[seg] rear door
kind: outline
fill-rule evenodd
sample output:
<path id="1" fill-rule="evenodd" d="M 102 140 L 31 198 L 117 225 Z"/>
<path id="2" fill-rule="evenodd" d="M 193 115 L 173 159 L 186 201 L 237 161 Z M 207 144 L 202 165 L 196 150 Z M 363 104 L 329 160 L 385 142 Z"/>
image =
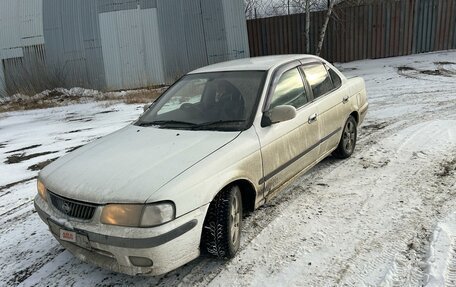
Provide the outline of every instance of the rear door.
<path id="1" fill-rule="evenodd" d="M 261 127 L 257 132 L 260 140 L 263 161 L 264 177 L 259 184 L 265 184 L 265 196 L 272 191 L 290 179 L 295 175 L 315 161 L 319 153 L 318 147 L 319 131 L 318 121 L 312 120 L 317 113 L 317 106 L 311 102 L 312 99 L 309 91 L 304 84 L 302 74 L 296 66 L 276 76 L 276 84 L 271 89 L 264 112 L 279 105 L 293 105 L 297 110 L 297 117 L 292 120 L 265 127 Z"/>
<path id="2" fill-rule="evenodd" d="M 341 80 L 336 78 L 334 83 L 326 66 L 320 62 L 311 62 L 300 67 L 303 72 L 312 92 L 314 102 L 317 106 L 318 120 L 320 124 L 321 132 L 319 141 L 320 145 L 320 156 L 324 156 L 338 145 L 345 119 L 345 114 L 341 106 L 344 104 L 346 91 L 341 90 Z"/>

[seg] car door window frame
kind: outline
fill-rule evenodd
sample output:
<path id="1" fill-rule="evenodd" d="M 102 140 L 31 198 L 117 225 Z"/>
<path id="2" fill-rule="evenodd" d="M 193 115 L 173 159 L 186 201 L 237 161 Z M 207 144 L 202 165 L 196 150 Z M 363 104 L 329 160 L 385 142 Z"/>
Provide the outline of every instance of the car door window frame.
<path id="1" fill-rule="evenodd" d="M 294 106 L 296 110 L 300 110 L 303 106 L 307 105 L 311 100 L 310 98 L 309 100 L 308 92 L 306 88 L 305 84 L 302 78 L 302 74 L 299 69 L 300 68 L 296 67 L 286 71 L 282 74 L 276 86 L 275 87 L 274 91 L 271 95 L 271 101 L 270 101 L 268 109 L 271 109 L 271 105 L 275 102 L 272 101 L 278 99 L 274 97 L 277 95 L 277 89 L 281 84 L 283 79 L 284 81 L 284 76 L 288 73 L 293 72 L 293 77 L 296 85 L 299 81 L 296 77 L 300 79 L 302 87 L 302 93 L 297 97 L 295 99 L 301 98 L 302 96 L 302 100 L 305 100 L 305 102 L 298 106 L 293 105 L 295 104 L 290 103 L 282 104 L 285 105 L 289 105 Z M 288 94 L 285 94 L 281 96 L 284 96 Z"/>
<path id="2" fill-rule="evenodd" d="M 300 65 L 299 70 L 301 70 L 301 71 L 306 82 L 310 89 L 311 94 L 314 102 L 325 97 L 342 87 L 342 85 L 340 85 L 337 89 L 335 86 L 329 73 L 327 65 L 325 63 L 320 61 L 315 60 L 313 61 L 307 62 Z M 333 89 L 330 90 L 318 97 L 315 97 L 315 96 L 312 89 L 310 84 L 307 80 L 305 76 L 304 66 L 312 65 L 313 64 L 321 64 L 325 68 L 328 78 L 330 79 L 333 86 Z"/>
<path id="3" fill-rule="evenodd" d="M 301 77 L 308 101 L 308 102 L 297 109 L 297 111 L 302 109 L 312 103 L 314 99 L 312 92 L 308 83 L 305 79 L 304 73 L 299 68 L 302 64 L 301 60 L 293 60 L 293 61 L 285 64 L 277 68 L 272 72 L 271 79 L 269 82 L 268 90 L 266 96 L 262 109 L 262 113 L 267 112 L 270 108 L 271 102 L 276 88 L 282 76 L 287 72 L 293 69 L 297 69 L 301 76 Z"/>
<path id="4" fill-rule="evenodd" d="M 272 100 L 273 95 L 278 84 L 280 79 L 284 73 L 294 68 L 296 68 L 300 66 L 300 61 L 296 60 L 295 60 L 281 66 L 277 68 L 272 72 L 271 77 L 268 84 L 266 97 L 261 111 L 264 113 L 268 111 Z"/>

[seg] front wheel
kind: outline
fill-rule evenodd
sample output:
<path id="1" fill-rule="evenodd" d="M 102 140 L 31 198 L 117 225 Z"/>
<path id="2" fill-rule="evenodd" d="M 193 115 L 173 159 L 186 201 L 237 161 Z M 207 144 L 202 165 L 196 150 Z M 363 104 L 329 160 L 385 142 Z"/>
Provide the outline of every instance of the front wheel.
<path id="1" fill-rule="evenodd" d="M 221 191 L 214 199 L 210 205 L 204 224 L 202 238 L 202 248 L 210 254 L 223 259 L 233 258 L 238 250 L 240 245 L 240 239 L 242 216 L 242 199 L 239 187 L 237 186 L 231 186 Z"/>
<path id="2" fill-rule="evenodd" d="M 344 127 L 341 139 L 338 146 L 334 152 L 333 151 L 333 156 L 340 159 L 345 159 L 349 157 L 353 154 L 356 145 L 357 137 L 357 123 L 353 116 L 350 116 L 347 121 Z"/>

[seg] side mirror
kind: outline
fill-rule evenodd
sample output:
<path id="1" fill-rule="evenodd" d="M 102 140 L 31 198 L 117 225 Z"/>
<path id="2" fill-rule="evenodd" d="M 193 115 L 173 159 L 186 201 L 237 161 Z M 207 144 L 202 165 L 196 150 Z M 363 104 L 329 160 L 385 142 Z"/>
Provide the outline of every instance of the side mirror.
<path id="1" fill-rule="evenodd" d="M 262 126 L 264 127 L 269 126 L 274 124 L 291 120 L 295 118 L 297 114 L 296 108 L 290 105 L 282 105 L 275 107 L 268 111 L 264 113 L 262 121 Z"/>

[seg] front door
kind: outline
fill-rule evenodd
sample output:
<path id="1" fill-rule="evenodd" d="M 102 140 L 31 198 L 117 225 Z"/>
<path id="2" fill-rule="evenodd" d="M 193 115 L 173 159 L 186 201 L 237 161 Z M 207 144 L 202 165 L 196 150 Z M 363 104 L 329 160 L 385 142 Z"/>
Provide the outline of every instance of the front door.
<path id="1" fill-rule="evenodd" d="M 270 103 L 266 110 L 269 110 L 280 105 L 293 105 L 297 110 L 297 117 L 289 121 L 271 125 L 271 126 L 259 128 L 257 132 L 260 140 L 263 163 L 264 178 L 260 180 L 260 184 L 265 184 L 265 196 L 278 187 L 289 180 L 295 175 L 316 161 L 319 155 L 319 124 L 317 114 L 317 108 L 315 104 L 311 102 L 310 94 L 304 85 L 302 75 L 298 68 L 293 68 L 280 75 L 280 79 L 275 87 L 273 87 L 274 91 L 271 95 Z"/>
<path id="2" fill-rule="evenodd" d="M 311 89 L 314 100 L 318 107 L 318 116 L 320 124 L 320 130 L 321 134 L 320 143 L 321 143 L 320 150 L 321 155 L 325 155 L 336 147 L 339 142 L 342 129 L 347 115 L 349 114 L 340 107 L 344 105 L 344 98 L 347 93 L 344 88 L 340 88 L 340 77 L 338 86 L 334 85 L 333 81 L 328 73 L 327 68 L 320 62 L 314 62 L 302 66 L 301 69 L 304 73 Z"/>

